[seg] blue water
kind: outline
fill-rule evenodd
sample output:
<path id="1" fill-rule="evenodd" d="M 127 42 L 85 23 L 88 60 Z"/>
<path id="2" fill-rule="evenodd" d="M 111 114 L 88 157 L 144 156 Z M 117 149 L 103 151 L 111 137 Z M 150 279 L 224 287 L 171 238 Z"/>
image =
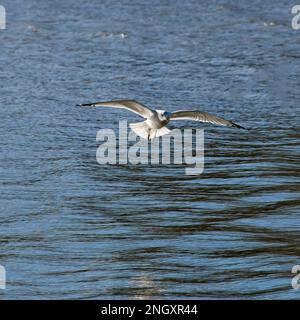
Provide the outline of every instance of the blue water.
<path id="1" fill-rule="evenodd" d="M 83 1 L 67 0 L 63 1 L 1 0 L 7 11 L 7 29 L 0 31 L 0 138 L 0 264 L 7 269 L 7 290 L 0 290 L 0 299 L 58 299 L 153 298 L 300 299 L 300 291 L 292 288 L 292 267 L 300 263 L 300 220 L 299 173 L 300 145 L 299 127 L 300 75 L 300 32 L 291 28 L 293 1 L 129 1 L 95 0 Z M 97 148 L 96 135 L 100 128 L 118 128 L 118 120 L 140 121 L 136 115 L 118 110 L 83 110 L 74 106 L 78 103 L 132 97 L 156 109 L 197 109 L 210 112 L 234 121 L 251 129 L 246 131 L 188 122 L 188 127 L 205 128 L 205 169 L 203 175 L 192 177 L 184 174 L 185 166 L 117 165 L 99 165 L 95 157 Z"/>

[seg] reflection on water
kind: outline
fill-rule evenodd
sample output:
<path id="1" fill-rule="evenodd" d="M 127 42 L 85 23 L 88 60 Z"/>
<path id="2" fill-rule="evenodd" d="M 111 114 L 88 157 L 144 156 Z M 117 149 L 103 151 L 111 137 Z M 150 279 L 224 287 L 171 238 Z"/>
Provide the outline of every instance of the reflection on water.
<path id="1" fill-rule="evenodd" d="M 270 6 L 268 1 L 255 6 L 243 1 L 238 4 L 200 3 L 196 1 L 179 2 L 169 5 L 158 2 L 153 6 L 136 1 L 108 2 L 88 1 L 82 11 L 82 5 L 70 0 L 51 5 L 45 2 L 38 6 L 30 0 L 8 3 L 6 9 L 15 17 L 8 30 L 0 33 L 1 49 L 0 59 L 1 125 L 0 167 L 1 181 L 0 206 L 0 264 L 6 267 L 8 281 L 6 291 L 0 291 L 0 297 L 5 299 L 40 298 L 187 298 L 300 298 L 300 292 L 291 288 L 292 266 L 300 264 L 299 195 L 299 55 L 298 35 L 290 28 L 288 2 Z M 243 131 L 205 125 L 205 171 L 200 177 L 184 175 L 184 166 L 118 165 L 99 166 L 95 157 L 99 143 L 95 141 L 97 130 L 104 128 L 117 128 L 119 119 L 128 116 L 131 123 L 138 119 L 135 115 L 117 110 L 108 111 L 75 109 L 74 104 L 97 99 L 137 98 L 153 107 L 170 110 L 199 108 L 233 120 L 250 129 Z M 134 15 L 137 24 L 130 24 Z M 190 123 L 195 129 L 200 124 Z M 101 20 L 96 13 L 103 12 Z"/>

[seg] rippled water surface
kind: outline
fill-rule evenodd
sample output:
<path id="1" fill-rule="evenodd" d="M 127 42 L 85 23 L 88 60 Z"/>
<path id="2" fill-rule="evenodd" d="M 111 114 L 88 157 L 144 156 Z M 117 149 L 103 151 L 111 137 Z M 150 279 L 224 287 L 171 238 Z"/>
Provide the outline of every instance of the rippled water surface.
<path id="1" fill-rule="evenodd" d="M 0 178 L 0 262 L 7 270 L 7 290 L 0 290 L 1 299 L 138 298 L 191 298 L 300 299 L 300 290 L 291 289 L 292 267 L 300 263 L 299 131 L 300 71 L 300 31 L 291 29 L 291 1 L 96 1 L 67 1 L 1 0 L 7 11 L 7 30 L 0 30 L 0 137 Z M 185 166 L 117 165 L 99 165 L 95 158 L 97 148 L 96 133 L 101 128 L 118 128 L 118 120 L 140 121 L 136 115 L 119 110 L 85 110 L 75 107 L 76 103 L 132 97 L 158 109 L 198 109 L 214 113 L 246 126 L 249 131 L 192 123 L 188 126 L 205 128 L 205 171 L 200 177 L 184 175 Z"/>

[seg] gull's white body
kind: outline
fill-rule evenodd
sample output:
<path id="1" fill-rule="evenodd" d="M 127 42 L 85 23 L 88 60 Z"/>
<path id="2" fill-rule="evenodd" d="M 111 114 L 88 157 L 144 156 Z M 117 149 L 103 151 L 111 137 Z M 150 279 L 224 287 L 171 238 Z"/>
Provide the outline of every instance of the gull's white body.
<path id="1" fill-rule="evenodd" d="M 162 136 L 170 132 L 170 130 L 165 126 L 169 123 L 170 119 L 169 119 L 164 115 L 166 111 L 158 110 L 153 110 L 153 114 L 143 122 L 136 123 L 130 124 L 131 129 L 137 134 L 142 137 L 146 139 L 152 139 L 156 137 Z"/>
<path id="2" fill-rule="evenodd" d="M 140 103 L 134 100 L 116 100 L 114 101 L 100 102 L 78 105 L 85 107 L 109 107 L 125 109 L 129 110 L 141 116 L 146 120 L 142 122 L 134 123 L 130 124 L 131 129 L 140 136 L 146 139 L 152 139 L 156 137 L 163 136 L 171 131 L 165 126 L 172 120 L 192 120 L 204 122 L 208 122 L 225 126 L 228 126 L 240 128 L 244 128 L 232 122 L 218 117 L 205 112 L 195 111 L 177 111 L 173 113 L 161 110 L 155 110 L 151 109 Z"/>
<path id="3" fill-rule="evenodd" d="M 151 116 L 145 121 L 150 128 L 155 129 L 159 129 L 165 126 L 169 123 L 170 119 L 169 119 L 164 115 L 165 111 L 161 110 L 154 110 L 153 115 Z"/>

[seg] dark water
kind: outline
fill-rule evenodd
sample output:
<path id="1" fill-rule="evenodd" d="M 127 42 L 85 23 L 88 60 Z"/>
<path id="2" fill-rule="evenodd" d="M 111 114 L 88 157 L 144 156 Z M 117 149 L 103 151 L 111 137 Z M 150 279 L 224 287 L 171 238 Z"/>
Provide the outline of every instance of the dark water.
<path id="1" fill-rule="evenodd" d="M 110 298 L 191 298 L 300 299 L 300 290 L 291 289 L 292 267 L 300 262 L 299 132 L 300 70 L 300 32 L 291 29 L 291 1 L 105 1 L 67 1 L 1 0 L 7 11 L 7 30 L 0 30 L 0 115 L 1 119 L 0 172 L 1 182 L 0 205 L 0 262 L 7 270 L 7 290 L 0 290 L 0 299 Z M 185 176 L 183 166 L 100 166 L 94 156 L 99 144 L 95 139 L 98 130 L 105 127 L 117 128 L 119 119 L 139 120 L 134 114 L 112 109 L 103 114 L 98 110 L 83 110 L 73 107 L 77 103 L 126 97 L 138 99 L 154 108 L 171 110 L 199 108 L 233 120 L 251 129 L 244 131 L 194 123 L 189 126 L 205 128 L 205 171 L 200 177 Z"/>

